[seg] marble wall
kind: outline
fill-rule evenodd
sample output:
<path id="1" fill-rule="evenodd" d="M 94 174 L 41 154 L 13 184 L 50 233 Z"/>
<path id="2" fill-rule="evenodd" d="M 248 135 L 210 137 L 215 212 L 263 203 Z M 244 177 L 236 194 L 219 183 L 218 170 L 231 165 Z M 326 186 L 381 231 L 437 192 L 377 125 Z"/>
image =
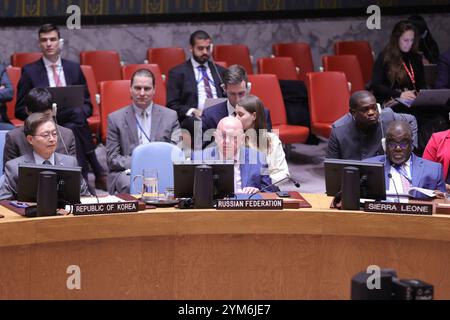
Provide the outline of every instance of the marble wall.
<path id="1" fill-rule="evenodd" d="M 150 47 L 181 46 L 185 48 L 188 54 L 188 39 L 190 34 L 197 29 L 203 29 L 210 33 L 216 44 L 226 43 L 245 44 L 249 47 L 254 59 L 271 55 L 271 44 L 278 42 L 289 42 L 302 41 L 310 43 L 316 70 L 321 64 L 321 55 L 333 54 L 333 43 L 338 40 L 369 39 L 376 55 L 386 43 L 394 24 L 399 20 L 408 16 L 382 16 L 380 30 L 369 30 L 366 26 L 366 17 L 327 18 L 315 19 L 240 21 L 222 22 L 189 23 L 185 22 L 126 25 L 85 25 L 79 30 L 61 29 L 62 36 L 65 40 L 63 57 L 78 61 L 80 50 L 118 50 L 124 63 L 142 63 L 145 58 L 146 49 Z M 27 51 L 37 51 L 37 27 L 30 27 L 8 27 L 0 28 L 0 38 L 5 45 L 0 46 L 0 61 L 9 64 L 10 55 L 14 52 Z M 450 13 L 424 15 L 431 31 L 442 51 L 450 48 Z"/>

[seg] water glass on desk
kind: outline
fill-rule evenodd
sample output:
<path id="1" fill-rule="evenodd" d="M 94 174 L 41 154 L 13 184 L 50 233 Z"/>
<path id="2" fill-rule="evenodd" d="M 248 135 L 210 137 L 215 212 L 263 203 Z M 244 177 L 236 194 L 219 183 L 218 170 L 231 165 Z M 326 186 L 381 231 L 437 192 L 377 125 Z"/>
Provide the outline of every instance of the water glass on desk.
<path id="1" fill-rule="evenodd" d="M 144 201 L 149 200 L 154 200 L 158 199 L 159 195 L 158 190 L 158 174 L 157 169 L 148 168 L 150 169 L 143 169 L 142 175 L 137 175 L 133 178 L 132 182 L 135 187 L 136 180 L 139 179 L 140 183 L 135 189 L 140 191 L 142 200 Z"/>

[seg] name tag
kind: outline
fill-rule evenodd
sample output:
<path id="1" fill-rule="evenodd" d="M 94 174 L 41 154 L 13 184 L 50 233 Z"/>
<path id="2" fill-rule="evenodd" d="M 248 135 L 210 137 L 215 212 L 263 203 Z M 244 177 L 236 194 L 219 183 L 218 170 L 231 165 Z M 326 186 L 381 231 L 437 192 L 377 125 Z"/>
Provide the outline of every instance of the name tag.
<path id="1" fill-rule="evenodd" d="M 116 213 L 137 212 L 139 207 L 138 206 L 138 201 L 131 201 L 127 202 L 104 203 L 90 204 L 73 204 L 73 215 L 79 215 L 99 214 Z"/>
<path id="2" fill-rule="evenodd" d="M 219 210 L 233 210 L 237 209 L 256 210 L 283 210 L 283 199 L 253 199 L 247 200 L 249 199 L 237 200 L 233 199 L 229 200 L 221 199 L 223 200 L 217 200 L 217 204 L 216 209 Z"/>
<path id="3" fill-rule="evenodd" d="M 420 215 L 432 215 L 433 208 L 432 204 L 405 203 L 386 202 L 366 202 L 364 205 L 364 211 L 369 212 L 373 212 L 396 213 L 405 214 Z"/>

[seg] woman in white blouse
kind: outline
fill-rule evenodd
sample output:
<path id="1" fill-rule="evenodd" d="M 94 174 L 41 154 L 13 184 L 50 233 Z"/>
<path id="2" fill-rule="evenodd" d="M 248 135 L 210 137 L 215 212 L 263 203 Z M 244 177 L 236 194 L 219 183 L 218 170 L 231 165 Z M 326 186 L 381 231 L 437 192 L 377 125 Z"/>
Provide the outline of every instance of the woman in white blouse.
<path id="1" fill-rule="evenodd" d="M 253 95 L 248 95 L 237 103 L 235 110 L 236 112 L 236 117 L 242 122 L 246 137 L 246 146 L 250 148 L 255 148 L 262 152 L 266 155 L 269 170 L 269 174 L 273 183 L 274 183 L 286 177 L 290 176 L 289 171 L 281 141 L 276 133 L 272 132 L 267 132 L 267 128 L 266 119 L 263 102 L 257 97 Z"/>

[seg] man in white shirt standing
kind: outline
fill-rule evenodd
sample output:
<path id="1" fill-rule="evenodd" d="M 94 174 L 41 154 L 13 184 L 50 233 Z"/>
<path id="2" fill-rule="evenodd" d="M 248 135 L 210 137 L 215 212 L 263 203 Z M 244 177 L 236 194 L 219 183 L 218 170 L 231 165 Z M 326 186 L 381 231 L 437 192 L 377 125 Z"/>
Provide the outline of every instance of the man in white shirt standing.
<path id="1" fill-rule="evenodd" d="M 185 129 L 189 132 L 192 143 L 196 139 L 201 139 L 202 131 L 200 123 L 206 98 L 220 98 L 225 97 L 221 84 L 224 73 L 226 69 L 210 61 L 212 46 L 211 36 L 203 30 L 198 30 L 190 35 L 190 45 L 191 57 L 184 63 L 177 66 L 170 70 L 167 82 L 167 106 L 177 112 L 181 128 Z M 194 137 L 194 126 L 196 134 Z"/>

